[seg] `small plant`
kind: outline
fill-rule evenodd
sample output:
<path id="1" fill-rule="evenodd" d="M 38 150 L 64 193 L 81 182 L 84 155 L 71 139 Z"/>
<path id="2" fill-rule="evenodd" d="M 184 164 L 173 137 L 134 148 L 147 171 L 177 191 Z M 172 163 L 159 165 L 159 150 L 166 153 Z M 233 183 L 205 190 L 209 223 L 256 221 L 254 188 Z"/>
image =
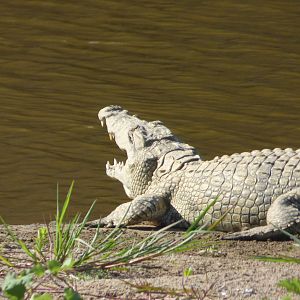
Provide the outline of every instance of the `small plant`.
<path id="1" fill-rule="evenodd" d="M 187 278 L 193 274 L 192 268 L 190 267 L 188 268 L 186 268 L 183 272 L 184 279 L 185 278 Z"/>
<path id="2" fill-rule="evenodd" d="M 148 260 L 154 257 L 168 253 L 188 250 L 195 247 L 207 248 L 211 246 L 210 241 L 192 241 L 197 234 L 207 232 L 197 225 L 202 219 L 209 208 L 213 206 L 217 199 L 214 200 L 191 226 L 186 233 L 177 238 L 171 238 L 166 231 L 181 222 L 181 220 L 152 233 L 140 241 L 133 241 L 132 246 L 124 246 L 126 242 L 122 238 L 124 230 L 118 226 L 105 235 L 100 233 L 100 226 L 97 227 L 93 237 L 89 242 L 83 240 L 81 236 L 95 204 L 94 202 L 81 222 L 80 214 L 76 214 L 67 224 L 66 217 L 71 198 L 74 182 L 72 182 L 62 206 L 59 200 L 59 193 L 57 187 L 57 210 L 54 225 L 49 224 L 38 229 L 37 236 L 31 246 L 25 244 L 23 240 L 16 236 L 10 226 L 1 219 L 8 235 L 24 254 L 20 257 L 19 252 L 12 252 L 0 255 L 0 262 L 16 272 L 8 272 L 2 286 L 2 294 L 11 299 L 52 299 L 53 294 L 64 295 L 64 299 L 75 300 L 81 299 L 75 282 L 80 274 L 92 273 L 98 270 L 103 270 L 135 264 L 142 261 Z M 191 274 L 187 270 L 186 277 Z M 216 225 L 215 222 L 209 229 Z"/>

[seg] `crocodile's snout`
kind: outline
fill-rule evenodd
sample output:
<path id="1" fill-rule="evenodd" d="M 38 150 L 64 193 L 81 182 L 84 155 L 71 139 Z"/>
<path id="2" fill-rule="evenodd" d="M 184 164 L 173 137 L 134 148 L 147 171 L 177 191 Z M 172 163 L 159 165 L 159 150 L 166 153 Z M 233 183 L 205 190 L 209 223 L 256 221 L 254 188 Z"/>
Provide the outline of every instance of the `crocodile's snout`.
<path id="1" fill-rule="evenodd" d="M 98 114 L 98 117 L 100 121 L 104 121 L 107 118 L 111 116 L 116 115 L 122 112 L 123 112 L 127 113 L 128 112 L 121 107 L 122 106 L 114 105 L 110 105 L 100 110 Z"/>

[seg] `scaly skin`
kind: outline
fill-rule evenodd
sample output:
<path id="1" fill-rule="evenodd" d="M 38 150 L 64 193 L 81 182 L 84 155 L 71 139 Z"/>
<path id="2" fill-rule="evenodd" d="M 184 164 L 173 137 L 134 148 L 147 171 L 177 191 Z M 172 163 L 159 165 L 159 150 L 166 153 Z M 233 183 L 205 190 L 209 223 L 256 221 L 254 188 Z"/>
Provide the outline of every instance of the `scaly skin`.
<path id="1" fill-rule="evenodd" d="M 128 158 L 125 164 L 115 162 L 114 165 L 107 164 L 107 173 L 110 177 L 115 178 L 122 182 L 127 195 L 133 200 L 119 206 L 108 216 L 100 220 L 100 226 L 131 225 L 146 221 L 161 225 L 167 225 L 183 218 L 181 226 L 187 227 L 213 199 L 217 197 L 217 203 L 209 210 L 202 223 L 211 224 L 227 212 L 225 217 L 216 229 L 227 232 L 235 232 L 226 237 L 233 239 L 256 239 L 279 238 L 283 235 L 279 228 L 287 230 L 293 233 L 300 231 L 300 150 L 295 151 L 291 149 L 258 150 L 227 156 L 217 157 L 210 161 L 203 161 L 194 148 L 181 142 L 159 121 L 147 122 L 130 115 L 124 110 L 117 106 L 109 106 L 99 111 L 99 117 L 102 122 L 106 122 L 108 131 L 120 148 L 126 150 Z M 93 221 L 88 225 L 96 226 L 99 221 Z"/>

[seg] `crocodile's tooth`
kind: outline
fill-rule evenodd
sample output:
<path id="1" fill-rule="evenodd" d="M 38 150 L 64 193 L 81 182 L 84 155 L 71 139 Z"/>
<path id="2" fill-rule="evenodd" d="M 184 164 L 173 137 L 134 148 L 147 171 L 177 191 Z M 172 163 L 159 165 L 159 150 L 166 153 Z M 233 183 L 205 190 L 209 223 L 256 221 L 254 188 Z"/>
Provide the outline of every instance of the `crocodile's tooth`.
<path id="1" fill-rule="evenodd" d="M 103 128 L 106 124 L 106 120 L 105 117 L 104 117 L 100 119 L 101 125 Z"/>
<path id="2" fill-rule="evenodd" d="M 113 133 L 108 133 L 109 135 L 109 137 L 111 141 L 115 139 L 115 134 Z"/>
<path id="3" fill-rule="evenodd" d="M 106 169 L 108 169 L 110 165 L 109 161 L 107 161 L 106 165 Z"/>
<path id="4" fill-rule="evenodd" d="M 117 161 L 114 157 L 114 166 L 118 165 L 117 164 Z"/>

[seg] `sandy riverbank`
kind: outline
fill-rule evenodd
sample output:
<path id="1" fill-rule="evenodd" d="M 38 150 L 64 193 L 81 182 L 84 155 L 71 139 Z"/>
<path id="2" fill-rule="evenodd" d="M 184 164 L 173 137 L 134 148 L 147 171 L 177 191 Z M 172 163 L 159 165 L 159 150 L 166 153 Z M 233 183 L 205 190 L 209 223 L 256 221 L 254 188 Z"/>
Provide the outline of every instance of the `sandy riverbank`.
<path id="1" fill-rule="evenodd" d="M 101 299 L 176 299 L 176 297 L 162 293 L 154 293 L 150 295 L 146 293 L 138 293 L 137 289 L 126 282 L 136 285 L 147 283 L 152 286 L 176 290 L 184 295 L 183 288 L 183 271 L 188 268 L 192 268 L 192 274 L 185 280 L 184 287 L 189 288 L 193 287 L 200 295 L 208 291 L 207 299 L 280 299 L 283 295 L 287 295 L 286 291 L 276 285 L 278 281 L 285 278 L 300 277 L 300 266 L 295 264 L 263 262 L 251 258 L 258 255 L 281 256 L 295 256 L 300 257 L 300 249 L 294 247 L 292 241 L 270 241 L 264 242 L 250 241 L 220 241 L 222 234 L 216 233 L 209 236 L 216 246 L 208 251 L 201 249 L 195 249 L 187 252 L 168 255 L 163 256 L 131 266 L 123 270 L 113 271 L 108 272 L 103 279 L 94 278 L 79 282 L 78 287 L 80 293 L 94 295 L 90 297 L 86 296 L 87 299 L 97 298 Z M 38 225 L 19 225 L 13 227 L 17 234 L 30 243 L 36 235 Z M 126 229 L 125 234 L 127 239 L 134 238 L 138 239 L 149 234 L 149 231 L 133 229 Z M 11 247 L 2 227 L 0 227 L 0 241 L 4 250 Z M 7 270 L 0 266 L 1 282 Z M 94 230 L 90 229 L 85 232 L 87 240 Z M 170 234 L 182 234 L 179 232 L 170 232 Z M 110 230 L 102 228 L 104 232 Z"/>

